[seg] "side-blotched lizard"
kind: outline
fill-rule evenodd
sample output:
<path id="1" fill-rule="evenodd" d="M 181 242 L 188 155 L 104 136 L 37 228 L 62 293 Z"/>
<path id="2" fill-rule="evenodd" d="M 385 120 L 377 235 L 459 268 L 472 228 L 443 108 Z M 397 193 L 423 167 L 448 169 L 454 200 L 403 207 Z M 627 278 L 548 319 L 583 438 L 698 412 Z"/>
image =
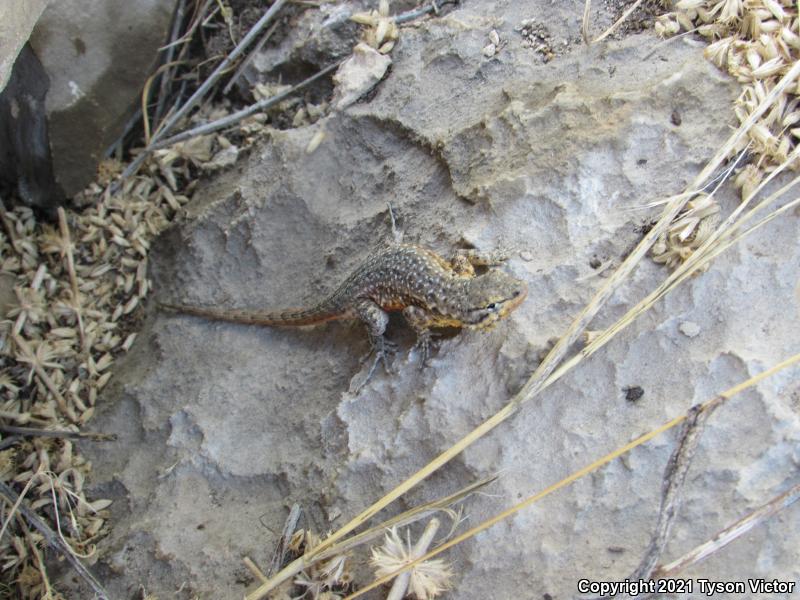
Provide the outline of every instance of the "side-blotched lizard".
<path id="1" fill-rule="evenodd" d="M 335 319 L 360 319 L 367 327 L 372 345 L 384 365 L 390 346 L 383 336 L 389 320 L 388 312 L 400 311 L 416 333 L 424 364 L 428 355 L 432 328 L 443 327 L 487 329 L 518 307 L 527 295 L 527 284 L 495 268 L 477 276 L 473 266 L 495 265 L 506 258 L 500 255 L 484 255 L 472 250 L 457 251 L 452 260 L 448 261 L 431 251 L 415 245 L 392 245 L 371 255 L 327 298 L 311 308 L 273 312 L 210 308 L 162 303 L 163 308 L 210 319 L 275 327 L 312 325 Z"/>

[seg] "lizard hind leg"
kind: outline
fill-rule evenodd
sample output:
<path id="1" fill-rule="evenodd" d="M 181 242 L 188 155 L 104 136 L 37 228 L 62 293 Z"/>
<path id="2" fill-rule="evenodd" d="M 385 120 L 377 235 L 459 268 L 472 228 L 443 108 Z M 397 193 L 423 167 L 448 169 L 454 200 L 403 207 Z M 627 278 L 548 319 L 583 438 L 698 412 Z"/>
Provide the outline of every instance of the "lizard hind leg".
<path id="1" fill-rule="evenodd" d="M 420 369 L 428 364 L 432 343 L 432 339 L 433 335 L 430 328 L 436 324 L 429 312 L 419 306 L 408 306 L 403 311 L 403 315 L 410 326 L 415 332 L 417 336 L 415 347 L 419 348 L 421 354 Z"/>

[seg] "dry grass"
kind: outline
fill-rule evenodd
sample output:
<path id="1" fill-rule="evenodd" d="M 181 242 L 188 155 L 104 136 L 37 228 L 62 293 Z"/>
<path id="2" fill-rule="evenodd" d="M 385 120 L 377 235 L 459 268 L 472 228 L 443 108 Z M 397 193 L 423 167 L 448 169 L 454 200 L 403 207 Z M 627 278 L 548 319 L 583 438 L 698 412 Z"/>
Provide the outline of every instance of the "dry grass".
<path id="1" fill-rule="evenodd" d="M 410 561 L 402 567 L 393 572 L 380 577 L 373 582 L 348 596 L 344 600 L 354 599 L 386 583 L 395 577 L 412 569 L 418 565 L 435 557 L 450 548 L 469 539 L 535 503 L 554 492 L 563 488 L 606 465 L 635 448 L 682 423 L 687 419 L 687 414 L 682 414 L 595 461 L 554 484 L 475 526 L 414 560 Z M 713 410 L 737 394 L 755 385 L 764 379 L 786 368 L 800 363 L 800 353 L 723 392 L 719 395 L 695 407 L 693 412 L 701 412 Z"/>
<path id="2" fill-rule="evenodd" d="M 29 209 L 22 207 L 2 211 L 6 231 L 0 235 L 0 260 L 3 275 L 13 277 L 15 298 L 1 326 L 3 344 L 1 360 L 2 418 L 16 426 L 28 425 L 27 431 L 0 453 L 3 466 L 1 480 L 9 485 L 22 486 L 27 504 L 55 527 L 61 538 L 78 557 L 93 558 L 95 542 L 106 530 L 108 500 L 85 498 L 84 483 L 88 468 L 67 436 L 92 418 L 98 395 L 110 380 L 115 359 L 131 347 L 138 312 L 152 285 L 147 278 L 147 253 L 151 239 L 161 231 L 188 196 L 176 193 L 159 177 L 132 178 L 122 194 L 112 198 L 97 185 L 83 195 L 93 203 L 82 213 L 69 216 L 61 210 L 59 228 L 37 221 Z M 42 550 L 42 539 L 31 541 L 23 520 L 10 509 L 4 516 L 4 536 L 0 538 L 0 554 L 6 582 L 18 581 L 20 597 L 35 597 L 50 586 L 39 570 L 31 570 L 31 560 L 39 564 L 37 553 Z M 64 431 L 64 437 L 49 437 L 48 430 Z"/>

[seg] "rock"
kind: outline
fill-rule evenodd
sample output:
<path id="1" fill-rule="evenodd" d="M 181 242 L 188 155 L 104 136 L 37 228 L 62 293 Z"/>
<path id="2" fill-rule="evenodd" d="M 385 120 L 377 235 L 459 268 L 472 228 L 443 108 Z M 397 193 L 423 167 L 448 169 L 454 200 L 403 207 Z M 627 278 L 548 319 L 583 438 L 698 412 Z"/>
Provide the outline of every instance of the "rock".
<path id="1" fill-rule="evenodd" d="M 32 29 L 47 5 L 49 0 L 5 0 L 0 6 L 0 93 L 5 88 L 19 52 L 28 40 Z"/>
<path id="2" fill-rule="evenodd" d="M 31 38 L 31 44 L 50 78 L 50 87 L 46 103 L 53 163 L 56 179 L 68 197 L 80 191 L 94 178 L 97 165 L 106 150 L 121 133 L 124 124 L 140 101 L 140 93 L 157 60 L 159 49 L 166 38 L 174 2 L 160 2 L 153 0 L 110 0 L 99 4 L 91 0 L 63 0 L 50 3 L 38 22 Z"/>
<path id="3" fill-rule="evenodd" d="M 41 64 L 27 43 L 20 52 L 7 86 L 0 94 L 0 189 L 15 196 L 27 205 L 44 209 L 51 217 L 55 217 L 55 207 L 63 203 L 65 196 L 55 181 L 48 139 L 48 125 L 45 113 L 45 99 L 49 86 L 49 80 Z"/>
<path id="4" fill-rule="evenodd" d="M 290 17 L 283 36 L 279 38 L 276 34 L 272 39 L 280 39 L 279 43 L 274 44 L 270 43 L 256 53 L 246 73 L 246 78 L 249 88 L 260 82 L 276 79 L 279 75 L 283 81 L 294 82 L 302 79 L 313 71 L 319 70 L 348 55 L 358 42 L 359 26 L 349 19 L 354 10 L 350 2 L 321 4 L 318 9 L 306 10 Z M 288 7 L 282 10 L 288 12 Z"/>
<path id="5" fill-rule="evenodd" d="M 353 54 L 340 66 L 333 78 L 336 85 L 333 104 L 337 110 L 342 110 L 351 105 L 371 90 L 381 81 L 392 62 L 390 57 L 381 53 L 364 43 L 359 43 L 353 50 Z"/>
<path id="6" fill-rule="evenodd" d="M 393 68 L 370 101 L 352 106 L 311 127 L 277 131 L 235 171 L 222 172 L 199 190 L 183 221 L 159 239 L 150 256 L 158 299 L 208 305 L 262 308 L 304 305 L 331 291 L 370 250 L 391 238 L 387 201 L 391 202 L 407 239 L 448 254 L 456 244 L 519 248 L 532 260 L 511 259 L 504 268 L 529 282 L 529 298 L 513 315 L 490 332 L 465 332 L 444 338 L 430 366 L 420 371 L 408 329 L 392 322 L 388 335 L 402 345 L 392 377 L 379 372 L 357 396 L 346 391 L 367 369 L 358 360 L 369 348 L 362 326 L 338 323 L 307 330 L 267 329 L 162 313 L 156 307 L 97 404 L 96 430 L 120 435 L 117 444 L 81 444 L 94 466 L 93 483 L 110 499 L 114 528 L 101 545 L 101 562 L 114 568 L 103 581 L 114 597 L 127 597 L 141 586 L 158 597 L 239 598 L 254 581 L 240 563 L 245 555 L 266 568 L 292 502 L 304 505 L 306 526 L 320 532 L 339 526 L 497 411 L 532 371 L 538 351 L 562 331 L 605 281 L 589 264 L 595 255 L 618 262 L 640 238 L 640 220 L 657 215 L 629 209 L 682 190 L 728 136 L 738 85 L 712 68 L 697 49 L 678 41 L 664 45 L 648 34 L 568 52 L 544 64 L 513 29 L 533 12 L 557 40 L 574 34 L 576 14 L 568 3 L 475 2 L 403 32 L 393 54 Z M 396 511 L 445 495 L 483 476 L 504 473 L 492 487 L 464 503 L 472 526 L 704 400 L 785 357 L 800 339 L 796 270 L 800 257 L 794 217 L 777 220 L 748 240 L 758 255 L 741 246 L 720 256 L 707 272 L 691 279 L 608 345 L 405 497 Z M 634 570 L 647 546 L 659 508 L 662 476 L 675 436 L 663 436 L 445 554 L 456 566 L 453 599 L 574 597 L 577 579 L 622 580 Z M 787 375 L 771 379 L 714 414 L 701 440 L 666 556 L 669 560 L 703 541 L 794 480 L 800 423 L 788 402 L 793 380 Z M 735 542 L 703 564 L 702 576 L 717 580 L 800 577 L 800 512 L 790 511 L 750 532 L 750 543 Z M 592 325 L 601 330 L 666 277 L 666 269 L 646 261 Z M 687 342 L 672 326 L 676 315 L 701 325 L 704 335 Z M 507 45 L 489 60 L 481 52 L 493 28 Z M 627 402 L 619 390 L 634 384 L 647 392 L 640 402 Z M 322 125 L 326 140 L 310 155 L 305 150 Z M 727 209 L 738 204 L 734 193 L 720 197 Z M 678 128 L 669 119 L 677 108 L 683 120 Z M 358 581 L 365 583 L 370 573 L 359 567 Z"/>
<path id="7" fill-rule="evenodd" d="M 697 323 L 690 321 L 686 321 L 679 324 L 679 329 L 681 333 L 690 338 L 696 337 L 701 331 L 700 327 Z"/>

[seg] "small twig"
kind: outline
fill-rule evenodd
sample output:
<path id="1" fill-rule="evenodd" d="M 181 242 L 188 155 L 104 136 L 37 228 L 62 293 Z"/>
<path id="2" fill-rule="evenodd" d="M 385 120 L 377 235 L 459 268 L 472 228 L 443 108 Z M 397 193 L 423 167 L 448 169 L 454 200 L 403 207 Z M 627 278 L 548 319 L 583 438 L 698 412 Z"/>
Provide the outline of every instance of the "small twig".
<path id="1" fill-rule="evenodd" d="M 128 119 L 125 123 L 120 134 L 106 149 L 103 154 L 104 158 L 110 158 L 116 154 L 117 160 L 122 160 L 122 154 L 124 140 L 137 124 L 142 117 L 142 110 L 139 106 L 134 113 Z"/>
<path id="2" fill-rule="evenodd" d="M 252 574 L 263 583 L 269 580 L 268 578 L 248 556 L 246 556 L 242 559 L 245 565 Z"/>
<path id="3" fill-rule="evenodd" d="M 641 562 L 630 578 L 632 580 L 649 579 L 667 543 L 670 530 L 677 516 L 680 505 L 685 479 L 708 417 L 723 401 L 721 396 L 717 402 L 713 401 L 705 405 L 697 405 L 690 408 L 679 436 L 679 442 L 668 462 L 664 475 L 662 487 L 662 499 L 657 525 L 648 548 Z"/>
<path id="4" fill-rule="evenodd" d="M 638 7 L 641 4 L 642 0 L 636 0 L 623 14 L 617 21 L 602 34 L 590 42 L 592 43 L 596 43 L 603 40 L 614 32 Z M 586 27 L 586 32 L 588 35 L 588 24 Z"/>
<path id="5" fill-rule="evenodd" d="M 54 598 L 54 597 L 42 556 L 40 551 L 26 527 L 26 539 L 33 555 L 34 555 L 37 568 L 38 569 L 45 589 L 45 593 L 41 598 L 46 599 Z"/>
<path id="6" fill-rule="evenodd" d="M 402 243 L 404 233 L 402 230 L 398 229 L 394 210 L 390 201 L 387 200 L 387 205 L 391 223 L 391 229 L 394 243 L 398 244 Z"/>
<path id="7" fill-rule="evenodd" d="M 285 522 L 280 539 L 273 554 L 268 573 L 269 577 L 275 572 L 280 569 L 283 564 L 290 543 L 298 522 L 302 512 L 299 503 L 294 503 L 291 508 L 288 516 Z"/>
<path id="8" fill-rule="evenodd" d="M 170 146 L 174 144 L 197 136 L 204 135 L 223 129 L 235 124 L 253 114 L 267 109 L 275 105 L 338 68 L 342 61 L 339 61 L 325 68 L 286 91 L 259 101 L 243 109 L 215 121 L 209 122 L 156 143 L 151 144 L 150 148 L 144 150 L 142 154 L 158 149 Z"/>
<path id="9" fill-rule="evenodd" d="M 17 506 L 19 511 L 37 531 L 41 533 L 48 545 L 63 555 L 76 571 L 91 587 L 101 600 L 110 600 L 110 596 L 100 583 L 96 580 L 90 571 L 76 558 L 72 549 L 60 539 L 61 538 L 31 510 L 21 503 Z M 8 485 L 0 480 L 0 493 L 14 504 L 21 498 Z"/>
<path id="10" fill-rule="evenodd" d="M 226 56 L 209 76 L 183 105 L 165 122 L 162 128 L 155 132 L 150 143 L 128 166 L 120 176 L 117 185 L 136 172 L 147 157 L 156 147 L 156 143 L 165 135 L 192 109 L 200 102 L 223 74 L 227 72 L 231 64 L 243 53 L 283 6 L 287 0 L 276 0 L 261 18 L 248 32 L 236 47 Z"/>
<path id="11" fill-rule="evenodd" d="M 176 3 L 169 45 L 165 49 L 165 53 L 163 63 L 169 66 L 173 61 L 175 47 L 174 43 L 177 38 L 185 17 L 186 0 L 181 0 Z M 173 70 L 171 65 L 166 72 L 162 72 L 160 83 L 158 99 L 153 118 L 153 125 L 156 130 L 161 119 L 168 94 L 169 87 L 172 82 Z"/>
<path id="12" fill-rule="evenodd" d="M 67 267 L 71 285 L 73 309 L 76 315 L 81 343 L 82 352 L 88 352 L 85 330 L 82 317 L 81 299 L 74 262 L 71 238 L 65 212 L 63 207 L 58 207 L 58 213 L 60 229 L 67 263 Z"/>
<path id="13" fill-rule="evenodd" d="M 32 485 L 38 473 L 30 477 L 17 499 L 15 500 L 3 524 L 2 528 L 0 528 L 0 541 L 1 541 L 9 525 L 13 520 L 14 516 L 21 504 L 23 499 Z"/>
<path id="14" fill-rule="evenodd" d="M 695 29 L 688 30 L 679 34 L 674 35 L 659 42 L 652 47 L 650 51 L 643 56 L 641 60 L 644 61 L 648 59 L 659 49 L 664 46 L 676 40 L 686 36 L 697 32 L 700 28 L 693 28 Z"/>
<path id="15" fill-rule="evenodd" d="M 280 24 L 280 21 L 276 21 L 265 33 L 245 59 L 241 63 L 234 74 L 229 80 L 223 89 L 223 95 L 227 95 L 256 55 L 262 49 L 264 45 L 270 38 Z"/>
<path id="16" fill-rule="evenodd" d="M 12 333 L 12 339 L 19 348 L 26 356 L 35 372 L 45 386 L 54 397 L 61 412 L 72 422 L 77 422 L 78 419 L 70 408 L 66 400 L 50 377 L 40 363 L 38 359 L 26 340 L 16 333 Z"/>
<path id="17" fill-rule="evenodd" d="M 660 579 L 672 577 L 686 568 L 695 565 L 749 531 L 754 527 L 783 509 L 800 500 L 800 483 L 785 492 L 773 498 L 760 507 L 716 534 L 708 541 L 696 547 L 679 558 L 665 565 L 660 566 L 653 571 L 653 578 Z"/>
<path id="18" fill-rule="evenodd" d="M 434 0 L 432 3 L 420 8 L 411 10 L 396 16 L 394 19 L 395 23 L 399 25 L 416 19 L 422 16 L 433 13 L 437 14 L 442 6 L 449 4 L 459 4 L 460 0 Z"/>
<path id="19" fill-rule="evenodd" d="M 589 36 L 589 20 L 591 8 L 591 0 L 585 0 L 584 10 L 582 20 L 581 33 L 584 44 L 590 45 L 591 43 Z"/>
<path id="20" fill-rule="evenodd" d="M 13 434 L 22 436 L 43 437 L 49 437 L 71 439 L 84 439 L 92 441 L 113 441 L 117 439 L 116 434 L 93 433 L 63 430 L 48 430 L 44 429 L 3 425 L 0 425 L 0 433 Z"/>
<path id="21" fill-rule="evenodd" d="M 0 450 L 3 450 L 9 447 L 14 445 L 19 442 L 23 441 L 24 438 L 22 436 L 14 435 L 1 440 L 0 441 Z"/>

